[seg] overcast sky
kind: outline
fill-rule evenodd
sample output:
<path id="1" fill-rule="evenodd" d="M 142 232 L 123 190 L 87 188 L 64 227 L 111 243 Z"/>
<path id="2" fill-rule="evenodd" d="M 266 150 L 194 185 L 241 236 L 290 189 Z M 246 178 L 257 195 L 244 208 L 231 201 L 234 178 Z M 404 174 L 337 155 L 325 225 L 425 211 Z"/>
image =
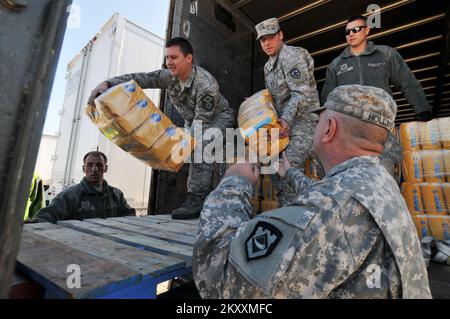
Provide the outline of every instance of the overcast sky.
<path id="1" fill-rule="evenodd" d="M 65 76 L 67 64 L 74 58 L 112 16 L 116 12 L 122 15 L 130 21 L 165 39 L 165 34 L 169 4 L 169 0 L 74 0 L 72 4 L 76 7 L 71 11 L 74 13 L 79 11 L 79 24 L 76 17 L 71 16 L 77 20 L 70 19 L 65 35 L 58 64 L 43 133 L 53 135 L 59 130 L 59 120 L 58 111 L 63 107 L 66 84 Z"/>

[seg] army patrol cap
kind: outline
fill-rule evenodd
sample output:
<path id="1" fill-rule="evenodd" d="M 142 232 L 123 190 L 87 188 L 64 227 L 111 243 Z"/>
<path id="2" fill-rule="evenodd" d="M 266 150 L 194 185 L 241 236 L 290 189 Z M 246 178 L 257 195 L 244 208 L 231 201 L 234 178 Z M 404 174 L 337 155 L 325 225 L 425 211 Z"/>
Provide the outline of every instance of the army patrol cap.
<path id="1" fill-rule="evenodd" d="M 279 30 L 280 32 L 279 22 L 277 18 L 271 18 L 266 20 L 265 20 L 256 25 L 255 28 L 257 32 L 257 40 L 258 40 L 262 37 L 267 35 L 271 35 L 276 34 Z"/>
<path id="2" fill-rule="evenodd" d="M 354 85 L 345 85 L 337 87 L 329 94 L 326 103 L 321 107 L 310 111 L 317 114 L 326 109 L 332 110 L 338 112 L 355 117 L 363 121 L 371 123 L 382 127 L 390 131 L 396 125 L 394 123 L 397 110 L 397 105 L 390 95 L 382 89 L 370 86 Z"/>

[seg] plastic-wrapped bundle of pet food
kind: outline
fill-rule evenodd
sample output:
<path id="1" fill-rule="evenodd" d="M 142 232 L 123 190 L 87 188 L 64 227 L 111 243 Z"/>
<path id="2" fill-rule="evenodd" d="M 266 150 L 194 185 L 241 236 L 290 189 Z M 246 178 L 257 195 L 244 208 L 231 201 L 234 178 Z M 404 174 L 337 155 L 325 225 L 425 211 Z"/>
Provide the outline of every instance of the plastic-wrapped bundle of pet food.
<path id="1" fill-rule="evenodd" d="M 171 120 L 157 108 L 145 94 L 141 87 L 134 80 L 114 86 L 95 99 L 95 106 L 87 106 L 84 111 L 104 135 L 108 139 L 129 153 L 155 169 L 178 171 L 195 147 L 195 142 L 191 135 L 180 128 L 174 126 Z"/>
<path id="2" fill-rule="evenodd" d="M 441 240 L 450 240 L 448 226 L 450 223 L 450 183 L 418 183 L 404 182 L 401 187 L 403 196 L 417 228 L 419 236 L 432 236 L 436 239 Z"/>
<path id="3" fill-rule="evenodd" d="M 278 134 L 281 127 L 278 121 L 278 117 L 274 107 L 273 100 L 268 90 L 262 90 L 247 99 L 241 104 L 238 115 L 238 123 L 241 135 L 249 145 L 252 150 L 257 153 L 259 157 L 267 156 L 272 157 L 277 155 L 285 149 L 289 142 L 289 137 L 279 138 Z"/>

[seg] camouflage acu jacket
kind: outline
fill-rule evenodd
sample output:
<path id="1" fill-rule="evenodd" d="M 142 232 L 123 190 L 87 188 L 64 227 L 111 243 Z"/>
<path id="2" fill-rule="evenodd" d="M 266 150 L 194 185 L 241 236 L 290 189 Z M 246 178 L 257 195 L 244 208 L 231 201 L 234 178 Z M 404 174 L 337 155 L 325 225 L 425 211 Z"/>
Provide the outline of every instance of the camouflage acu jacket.
<path id="1" fill-rule="evenodd" d="M 202 68 L 194 65 L 191 73 L 183 86 L 176 77 L 172 76 L 169 70 L 162 70 L 146 73 L 137 73 L 118 76 L 107 81 L 113 86 L 131 80 L 135 80 L 143 89 L 152 88 L 166 89 L 171 101 L 177 110 L 190 127 L 194 120 L 200 120 L 205 128 L 214 126 L 230 120 L 234 118 L 234 112 L 227 101 L 220 92 L 219 86 L 215 78 L 209 72 Z"/>
<path id="2" fill-rule="evenodd" d="M 250 201 L 252 186 L 244 177 L 227 177 L 207 198 L 200 219 L 200 228 L 194 250 L 193 268 L 195 281 L 202 297 L 207 298 L 431 298 L 428 277 L 417 234 L 405 203 L 394 180 L 380 164 L 378 157 L 364 156 L 351 159 L 333 168 L 322 181 L 314 182 L 298 170 L 291 168 L 286 177 L 296 190 L 299 196 L 296 201 L 285 207 L 264 213 L 252 219 Z"/>
<path id="3" fill-rule="evenodd" d="M 319 98 L 314 77 L 314 62 L 310 54 L 304 48 L 283 45 L 277 57 L 269 59 L 264 68 L 265 80 L 266 87 L 270 92 L 274 99 L 275 105 L 279 116 L 287 121 L 291 127 L 305 122 L 318 121 L 317 115 L 310 113 L 310 110 L 319 107 Z"/>

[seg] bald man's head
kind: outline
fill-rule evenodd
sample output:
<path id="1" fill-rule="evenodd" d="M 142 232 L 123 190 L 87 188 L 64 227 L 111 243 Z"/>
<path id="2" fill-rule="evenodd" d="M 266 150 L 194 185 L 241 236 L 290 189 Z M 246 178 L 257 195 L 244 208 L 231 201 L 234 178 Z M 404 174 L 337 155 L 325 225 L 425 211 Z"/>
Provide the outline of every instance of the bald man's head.
<path id="1" fill-rule="evenodd" d="M 332 111 L 342 124 L 345 134 L 343 142 L 350 142 L 354 144 L 354 146 L 360 147 L 361 143 L 365 144 L 369 143 L 374 145 L 378 145 L 377 150 L 379 146 L 383 147 L 387 139 L 388 133 L 386 129 L 376 125 L 365 122 L 356 118 L 339 112 Z"/>
<path id="2" fill-rule="evenodd" d="M 320 119 L 315 131 L 314 140 L 314 150 L 322 162 L 326 171 L 338 164 L 354 157 L 368 155 L 376 156 L 381 155 L 384 149 L 384 144 L 387 140 L 388 130 L 384 128 L 374 124 L 360 120 L 358 118 L 335 111 L 327 109 L 320 113 Z"/>

